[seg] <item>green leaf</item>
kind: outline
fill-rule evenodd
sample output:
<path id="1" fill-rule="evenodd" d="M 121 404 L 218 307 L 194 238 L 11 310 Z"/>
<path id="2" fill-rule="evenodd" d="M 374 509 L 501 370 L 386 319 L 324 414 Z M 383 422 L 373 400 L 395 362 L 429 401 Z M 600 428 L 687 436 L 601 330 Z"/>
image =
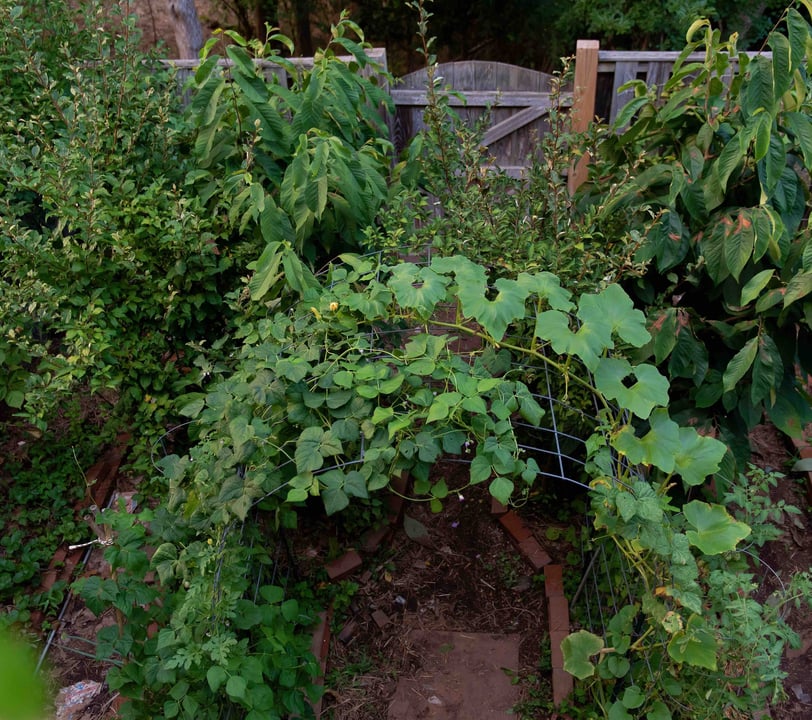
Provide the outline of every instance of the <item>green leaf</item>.
<path id="1" fill-rule="evenodd" d="M 741 135 L 734 135 L 728 142 L 722 151 L 714 164 L 713 169 L 718 175 L 718 178 L 722 191 L 725 191 L 729 177 L 743 161 L 745 154 L 745 148 L 742 148 Z"/>
<path id="2" fill-rule="evenodd" d="M 606 716 L 607 720 L 634 720 L 634 718 L 628 713 L 621 700 L 615 700 L 609 708 Z"/>
<path id="3" fill-rule="evenodd" d="M 228 675 L 226 671 L 222 666 L 214 665 L 209 668 L 206 674 L 207 681 L 212 692 L 216 693 L 222 684 L 227 681 Z"/>
<path id="4" fill-rule="evenodd" d="M 568 312 L 574 308 L 573 304 L 570 300 L 571 292 L 561 287 L 559 277 L 549 272 L 543 271 L 531 274 L 522 272 L 517 276 L 517 283 L 529 292 L 536 295 L 541 300 L 546 301 L 550 308 Z"/>
<path id="5" fill-rule="evenodd" d="M 668 707 L 661 701 L 658 700 L 653 702 L 645 717 L 648 720 L 672 720 L 672 714 Z"/>
<path id="6" fill-rule="evenodd" d="M 803 472 L 812 472 L 812 457 L 798 459 L 793 465 L 791 469 L 792 472 L 800 473 Z"/>
<path id="7" fill-rule="evenodd" d="M 744 346 L 730 361 L 723 375 L 723 385 L 725 392 L 729 392 L 735 389 L 738 384 L 750 369 L 755 359 L 758 348 L 758 335 L 748 341 Z"/>
<path id="8" fill-rule="evenodd" d="M 765 110 L 772 115 L 776 98 L 774 90 L 771 60 L 762 55 L 753 58 L 748 67 L 748 77 L 746 83 L 744 104 L 748 115 L 755 115 L 758 110 Z"/>
<path id="9" fill-rule="evenodd" d="M 774 269 L 768 269 L 760 272 L 753 276 L 742 288 L 740 304 L 743 308 L 758 297 L 761 292 L 767 285 L 774 275 Z"/>
<path id="10" fill-rule="evenodd" d="M 793 135 L 801 150 L 805 165 L 807 169 L 812 168 L 812 118 L 805 113 L 797 112 L 789 112 L 782 115 L 782 120 L 789 132 Z"/>
<path id="11" fill-rule="evenodd" d="M 475 279 L 480 275 L 470 274 L 471 282 L 465 274 L 457 273 L 458 291 L 462 309 L 466 316 L 474 318 L 492 338 L 498 342 L 503 338 L 508 326 L 525 315 L 525 301 L 529 293 L 527 287 L 514 280 L 499 277 L 494 284 L 498 294 L 492 299 L 487 298 L 487 289 L 484 283 L 477 286 Z"/>
<path id="12" fill-rule="evenodd" d="M 228 680 L 226 684 L 226 691 L 230 697 L 237 699 L 244 699 L 247 688 L 247 682 L 243 677 L 236 675 L 232 675 Z"/>
<path id="13" fill-rule="evenodd" d="M 641 438 L 636 437 L 634 428 L 630 425 L 625 426 L 612 440 L 612 446 L 620 453 L 626 456 L 632 465 L 640 464 L 653 465 L 667 473 L 673 472 L 677 456 L 680 450 L 679 426 L 669 418 L 666 409 L 655 409 L 649 417 L 650 430 Z"/>
<path id="14" fill-rule="evenodd" d="M 324 504 L 326 514 L 329 516 L 339 512 L 344 509 L 349 505 L 349 499 L 343 489 L 335 487 L 325 489 L 320 493 Z"/>
<path id="15" fill-rule="evenodd" d="M 785 308 L 800 299 L 812 293 L 812 270 L 807 270 L 795 274 L 790 280 L 787 285 L 783 301 L 783 305 Z"/>
<path id="16" fill-rule="evenodd" d="M 514 483 L 508 478 L 502 476 L 498 476 L 490 483 L 489 490 L 490 494 L 497 500 L 504 505 L 508 505 L 514 489 Z"/>
<path id="17" fill-rule="evenodd" d="M 679 442 L 680 448 L 675 457 L 675 471 L 681 475 L 684 484 L 689 487 L 699 485 L 704 482 L 706 478 L 717 471 L 724 456 L 727 451 L 727 446 L 722 442 L 711 437 L 701 435 L 693 428 L 679 428 Z"/>
<path id="18" fill-rule="evenodd" d="M 668 653 L 675 661 L 716 671 L 717 667 L 716 658 L 716 645 L 714 637 L 701 617 L 693 614 L 689 619 L 684 630 L 675 633 L 668 645 Z"/>
<path id="19" fill-rule="evenodd" d="M 601 652 L 604 647 L 604 639 L 584 630 L 580 630 L 565 637 L 561 643 L 561 648 L 564 659 L 564 670 L 577 678 L 582 680 L 595 675 L 595 665 L 590 661 L 591 657 Z"/>
<path id="20" fill-rule="evenodd" d="M 616 400 L 621 408 L 629 410 L 641 419 L 647 419 L 654 407 L 667 405 L 669 384 L 667 379 L 653 366 L 645 364 L 632 367 L 627 360 L 616 358 L 600 358 L 595 369 L 595 381 L 597 389 L 610 400 Z M 629 380 L 630 376 L 636 379 L 632 384 Z"/>
<path id="21" fill-rule="evenodd" d="M 749 526 L 742 522 L 734 519 L 723 506 L 710 504 L 695 500 L 683 505 L 683 512 L 687 522 L 694 529 L 685 531 L 690 543 L 709 556 L 734 550 L 739 542 L 750 534 L 751 530 Z"/>
<path id="22" fill-rule="evenodd" d="M 555 352 L 564 355 L 570 354 L 575 355 L 582 360 L 588 369 L 594 370 L 601 354 L 607 349 L 613 347 L 611 335 L 611 328 L 606 321 L 605 313 L 599 322 L 594 320 L 584 322 L 576 332 L 570 331 L 570 321 L 567 315 L 557 310 L 551 310 L 540 313 L 537 317 L 535 329 L 535 336 L 545 341 L 550 342 Z"/>
<path id="23" fill-rule="evenodd" d="M 419 268 L 412 264 L 404 263 L 393 267 L 392 275 L 388 283 L 395 295 L 397 301 L 402 307 L 414 309 L 423 317 L 427 317 L 433 312 L 436 305 L 445 298 L 448 279 L 436 273 L 429 267 Z"/>
<path id="24" fill-rule="evenodd" d="M 639 686 L 633 685 L 625 689 L 621 700 L 623 707 L 627 709 L 636 709 L 642 706 L 646 699 L 646 695 L 642 689 Z"/>
<path id="25" fill-rule="evenodd" d="M 581 297 L 577 316 L 584 324 L 593 323 L 609 324 L 611 332 L 633 347 L 642 347 L 650 341 L 651 337 L 646 327 L 646 319 L 644 313 L 634 308 L 633 302 L 627 293 L 617 284 L 611 284 L 597 295 L 585 295 Z"/>
<path id="26" fill-rule="evenodd" d="M 784 370 L 783 361 L 779 350 L 774 340 L 765 333 L 761 333 L 759 337 L 758 351 L 753 366 L 751 390 L 751 402 L 755 405 L 765 400 L 768 405 L 772 405 L 772 399 L 781 386 L 783 380 Z"/>

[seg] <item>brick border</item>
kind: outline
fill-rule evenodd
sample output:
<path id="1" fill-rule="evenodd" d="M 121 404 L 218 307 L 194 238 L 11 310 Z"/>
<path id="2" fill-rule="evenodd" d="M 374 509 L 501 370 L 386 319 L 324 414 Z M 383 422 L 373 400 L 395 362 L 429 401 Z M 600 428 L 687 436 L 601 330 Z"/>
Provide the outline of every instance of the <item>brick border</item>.
<path id="1" fill-rule="evenodd" d="M 97 462 L 85 472 L 85 481 L 90 488 L 90 493 L 94 504 L 99 508 L 105 508 L 113 492 L 116 477 L 124 457 L 130 437 L 129 434 L 119 434 L 116 439 L 116 444 L 105 452 Z M 70 551 L 63 545 L 56 550 L 47 569 L 42 573 L 40 587 L 34 592 L 48 592 L 57 581 L 69 582 L 86 551 L 86 547 Z M 35 610 L 31 616 L 31 623 L 38 628 L 44 620 L 44 612 Z M 84 509 L 82 503 L 74 508 L 78 512 Z"/>
<path id="2" fill-rule="evenodd" d="M 564 670 L 563 655 L 561 648 L 561 642 L 569 633 L 569 609 L 568 602 L 563 589 L 563 565 L 548 564 L 544 569 L 545 581 L 545 592 L 548 602 L 548 620 L 551 651 L 553 702 L 558 707 L 574 689 L 574 677 Z"/>

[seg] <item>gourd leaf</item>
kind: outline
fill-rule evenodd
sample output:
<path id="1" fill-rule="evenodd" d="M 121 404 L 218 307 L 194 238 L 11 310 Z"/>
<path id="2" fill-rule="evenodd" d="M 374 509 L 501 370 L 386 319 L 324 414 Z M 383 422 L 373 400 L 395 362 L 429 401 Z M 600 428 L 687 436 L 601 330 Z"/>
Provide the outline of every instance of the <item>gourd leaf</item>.
<path id="1" fill-rule="evenodd" d="M 565 637 L 561 642 L 561 649 L 564 659 L 564 670 L 579 679 L 585 679 L 594 675 L 595 665 L 590 661 L 591 657 L 601 652 L 605 648 L 603 639 L 585 630 L 580 630 Z"/>
<path id="2" fill-rule="evenodd" d="M 428 267 L 419 268 L 415 265 L 410 263 L 404 263 L 394 267 L 388 285 L 395 295 L 397 301 L 402 307 L 416 310 L 424 318 L 429 316 L 434 309 L 437 303 L 444 299 L 449 279 L 438 274 Z"/>
<path id="3" fill-rule="evenodd" d="M 574 305 L 570 300 L 571 293 L 560 285 L 560 279 L 555 275 L 549 272 L 545 271 L 531 274 L 520 272 L 516 280 L 518 284 L 529 292 L 535 294 L 538 298 L 547 302 L 551 308 L 567 312 L 573 309 Z"/>
<path id="4" fill-rule="evenodd" d="M 680 450 L 679 426 L 669 418 L 666 409 L 658 408 L 652 412 L 649 419 L 650 429 L 641 439 L 636 436 L 634 428 L 630 425 L 625 426 L 612 440 L 612 446 L 620 453 L 626 456 L 633 465 L 640 464 L 652 465 L 668 473 L 674 472 L 675 459 Z"/>
<path id="5" fill-rule="evenodd" d="M 733 518 L 722 505 L 712 505 L 695 499 L 683 506 L 683 513 L 688 524 L 693 528 L 686 531 L 689 542 L 705 554 L 714 555 L 734 550 L 738 543 L 749 535 L 751 531 L 750 527 L 744 523 Z"/>
<path id="6" fill-rule="evenodd" d="M 725 444 L 713 438 L 701 435 L 693 428 L 679 428 L 679 450 L 675 458 L 675 471 L 681 475 L 683 482 L 686 486 L 698 486 L 710 475 L 717 471 L 726 452 L 727 448 Z"/>
<path id="7" fill-rule="evenodd" d="M 466 316 L 474 318 L 492 338 L 498 342 L 502 339 L 510 323 L 525 316 L 525 301 L 529 294 L 529 290 L 515 280 L 504 278 L 497 279 L 494 284 L 498 294 L 492 299 L 487 298 L 485 284 L 477 282 L 479 275 L 469 277 L 467 273 L 457 272 L 456 279 L 459 285 L 458 291 L 462 309 Z"/>
<path id="8" fill-rule="evenodd" d="M 595 381 L 597 389 L 610 400 L 616 400 L 621 407 L 629 410 L 641 419 L 647 419 L 654 407 L 668 405 L 668 380 L 653 366 L 645 364 L 632 367 L 626 359 L 612 358 L 600 358 L 595 369 Z M 631 377 L 635 379 L 634 384 L 628 384 Z"/>
<path id="9" fill-rule="evenodd" d="M 584 325 L 592 323 L 597 324 L 609 325 L 610 331 L 618 336 L 624 341 L 634 347 L 642 347 L 652 339 L 646 327 L 646 319 L 644 314 L 635 308 L 632 300 L 620 285 L 612 284 L 596 295 L 585 295 L 581 297 L 577 315 Z M 606 347 L 612 347 L 611 340 Z"/>
<path id="10" fill-rule="evenodd" d="M 594 321 L 584 322 L 576 332 L 570 331 L 570 321 L 567 315 L 557 310 L 551 310 L 540 313 L 536 318 L 535 336 L 545 341 L 550 342 L 555 352 L 563 355 L 568 354 L 576 355 L 582 360 L 588 369 L 594 370 L 597 364 L 599 356 L 608 348 L 613 347 L 611 336 L 611 330 L 604 314 L 600 322 Z"/>

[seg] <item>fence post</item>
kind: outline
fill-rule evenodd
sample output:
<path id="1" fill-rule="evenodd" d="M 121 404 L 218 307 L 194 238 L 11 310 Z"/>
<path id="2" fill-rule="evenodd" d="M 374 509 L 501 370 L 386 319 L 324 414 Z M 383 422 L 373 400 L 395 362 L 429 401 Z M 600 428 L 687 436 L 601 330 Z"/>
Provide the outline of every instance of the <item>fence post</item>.
<path id="1" fill-rule="evenodd" d="M 590 122 L 594 119 L 597 85 L 599 45 L 598 40 L 578 40 L 576 48 L 575 71 L 572 115 L 572 130 L 576 132 L 584 132 L 588 127 Z M 568 179 L 568 186 L 570 193 L 574 192 L 586 178 L 589 159 L 588 155 L 584 155 L 576 162 L 572 164 Z"/>

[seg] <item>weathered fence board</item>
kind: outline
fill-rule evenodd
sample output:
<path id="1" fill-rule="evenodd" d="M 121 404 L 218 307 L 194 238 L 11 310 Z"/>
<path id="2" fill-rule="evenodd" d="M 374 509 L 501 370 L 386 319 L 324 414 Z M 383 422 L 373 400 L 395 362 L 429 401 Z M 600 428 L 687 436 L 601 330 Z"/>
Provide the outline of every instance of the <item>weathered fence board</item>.
<path id="1" fill-rule="evenodd" d="M 463 122 L 473 124 L 488 116 L 488 125 L 482 140 L 498 166 L 513 175 L 520 176 L 531 154 L 538 151 L 537 138 L 549 131 L 549 115 L 555 101 L 551 88 L 553 76 L 525 68 L 498 62 L 465 61 L 437 65 L 435 75 L 439 80 L 440 92 L 447 93 L 448 101 Z M 596 40 L 580 40 L 577 45 L 573 91 L 560 94 L 561 107 L 571 107 L 573 129 L 582 132 L 595 117 L 611 124 L 632 94 L 631 90 L 620 92 L 620 88 L 631 80 L 638 79 L 653 87 L 662 88 L 670 76 L 678 52 L 601 51 Z M 427 90 L 428 75 L 425 69 L 405 75 L 388 88 L 386 77 L 387 62 L 385 49 L 377 48 L 366 51 L 373 62 L 361 71 L 366 75 L 379 77 L 392 96 L 396 109 L 394 117 L 387 117 L 392 139 L 398 153 L 424 126 L 424 114 L 429 100 Z M 267 80 L 289 86 L 292 80 L 284 68 L 270 60 L 257 60 Z M 165 60 L 166 64 L 177 68 L 179 83 L 185 83 L 200 63 L 196 60 Z M 573 192 L 586 176 L 588 158 L 582 158 L 570 171 L 569 186 Z M 315 58 L 289 58 L 299 71 L 312 68 Z M 705 61 L 704 53 L 696 53 L 687 58 L 688 63 Z M 224 67 L 230 66 L 230 60 L 220 60 Z M 355 59 L 349 56 L 341 59 L 349 62 Z"/>
<path id="2" fill-rule="evenodd" d="M 549 130 L 548 117 L 556 99 L 551 95 L 551 75 L 503 63 L 476 61 L 439 64 L 435 71 L 442 92 L 449 91 L 462 94 L 462 99 L 452 94 L 448 96 L 449 103 L 464 123 L 473 124 L 488 116 L 488 126 L 483 139 L 497 165 L 511 174 L 520 175 L 526 165 L 527 158 L 535 150 L 537 137 Z M 427 85 L 428 75 L 426 70 L 420 70 L 401 78 L 390 91 L 395 102 L 394 143 L 398 150 L 404 148 L 410 139 L 424 127 L 423 117 L 428 101 Z M 571 96 L 565 93 L 562 97 L 564 106 L 571 104 Z"/>

